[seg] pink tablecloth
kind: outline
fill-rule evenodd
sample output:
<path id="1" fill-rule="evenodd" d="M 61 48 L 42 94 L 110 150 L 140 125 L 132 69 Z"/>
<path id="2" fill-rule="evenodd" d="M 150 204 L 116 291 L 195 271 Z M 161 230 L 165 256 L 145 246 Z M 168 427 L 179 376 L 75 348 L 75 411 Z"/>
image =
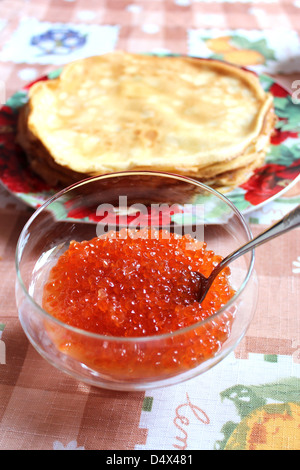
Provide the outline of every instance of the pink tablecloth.
<path id="1" fill-rule="evenodd" d="M 27 340 L 19 324 L 14 295 L 14 256 L 18 236 L 32 210 L 2 187 L 0 194 L 0 449 L 171 450 L 224 449 L 228 448 L 267 449 L 300 449 L 300 234 L 299 229 L 274 240 L 257 251 L 256 269 L 259 282 L 259 301 L 255 318 L 245 338 L 235 352 L 217 366 L 202 376 L 176 386 L 137 393 L 110 392 L 88 386 L 62 374 L 40 357 Z M 274 76 L 292 90 L 300 76 L 300 0 L 261 0 L 236 2 L 225 0 L 208 1 L 202 0 L 73 0 L 1 0 L 0 5 L 0 75 L 2 82 L 2 102 L 35 78 L 77 58 L 118 49 L 134 52 L 170 52 L 225 59 Z M 255 234 L 300 203 L 300 188 L 299 183 L 274 200 L 253 211 L 246 216 Z M 237 53 L 231 55 L 226 48 L 234 35 Z M 52 34 L 59 29 L 64 32 L 58 38 Z M 187 419 L 176 420 L 179 413 Z M 300 146 L 296 151 L 300 160 Z"/>

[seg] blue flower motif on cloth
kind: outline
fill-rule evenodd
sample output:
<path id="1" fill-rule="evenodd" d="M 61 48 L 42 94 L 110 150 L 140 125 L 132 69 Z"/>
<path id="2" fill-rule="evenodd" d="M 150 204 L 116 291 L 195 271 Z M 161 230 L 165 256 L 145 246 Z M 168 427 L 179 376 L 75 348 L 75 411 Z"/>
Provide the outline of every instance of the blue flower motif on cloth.
<path id="1" fill-rule="evenodd" d="M 69 54 L 73 51 L 82 47 L 86 44 L 87 38 L 87 34 L 83 34 L 73 29 L 63 28 L 54 28 L 56 29 L 51 29 L 42 34 L 33 36 L 31 39 L 30 44 L 39 48 L 42 55 L 56 54 L 61 55 L 65 55 Z"/>
<path id="2" fill-rule="evenodd" d="M 97 24 L 85 23 L 64 23 L 58 22 L 40 21 L 36 18 L 29 17 L 25 17 L 20 20 L 19 25 L 0 51 L 0 61 L 7 61 L 20 64 L 27 64 L 34 65 L 38 64 L 49 65 L 51 64 L 61 66 L 71 61 L 80 59 L 87 56 L 100 55 L 111 51 L 116 48 L 120 30 L 118 25 Z M 0 20 L 0 30 L 1 28 L 1 18 Z"/>

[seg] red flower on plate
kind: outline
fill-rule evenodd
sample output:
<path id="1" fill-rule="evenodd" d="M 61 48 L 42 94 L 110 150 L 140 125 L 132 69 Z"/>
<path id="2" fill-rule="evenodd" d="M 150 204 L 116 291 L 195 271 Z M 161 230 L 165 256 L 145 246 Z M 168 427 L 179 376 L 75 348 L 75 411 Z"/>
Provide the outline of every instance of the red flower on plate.
<path id="1" fill-rule="evenodd" d="M 51 188 L 45 183 L 33 175 L 29 168 L 5 168 L 1 168 L 1 161 L 0 164 L 1 179 L 3 183 L 8 189 L 14 193 L 22 193 L 27 194 L 33 192 L 39 192 L 50 191 Z"/>
<path id="2" fill-rule="evenodd" d="M 48 191 L 52 188 L 34 174 L 29 167 L 25 156 L 21 148 L 15 144 L 14 138 L 14 134 L 8 134 L 6 137 L 0 136 L 0 175 L 2 183 L 11 191 L 14 193 L 22 193 L 27 194 L 31 192 L 39 192 Z"/>
<path id="3" fill-rule="evenodd" d="M 120 225 L 125 225 L 133 228 L 137 228 L 140 226 L 158 226 L 169 225 L 171 222 L 171 217 L 173 214 L 182 212 L 182 209 L 176 205 L 169 206 L 163 205 L 159 207 L 145 208 L 145 211 L 133 210 L 133 207 L 128 207 L 129 211 L 116 212 L 112 209 L 110 212 L 104 205 L 101 213 L 101 206 L 93 208 L 77 208 L 68 210 L 68 217 L 71 218 L 80 219 L 87 218 L 104 226 L 109 225 L 113 227 Z M 68 203 L 66 203 L 66 208 L 68 207 Z"/>
<path id="4" fill-rule="evenodd" d="M 14 112 L 12 108 L 6 105 L 5 105 L 0 108 L 0 132 L 1 134 L 9 132 L 12 132 L 17 123 L 17 114 L 15 113 Z"/>
<path id="5" fill-rule="evenodd" d="M 270 92 L 273 96 L 281 98 L 284 98 L 290 94 L 288 90 L 287 90 L 277 83 L 274 83 L 270 88 Z"/>
<path id="6" fill-rule="evenodd" d="M 272 164 L 267 164 L 256 170 L 250 179 L 240 187 L 246 190 L 245 199 L 255 206 L 265 201 L 278 193 L 300 174 L 300 158 L 293 163 L 293 164 L 288 167 L 282 165 Z"/>
<path id="7" fill-rule="evenodd" d="M 275 129 L 272 136 L 271 135 L 270 143 L 273 145 L 279 145 L 288 138 L 298 138 L 298 132 L 286 131 L 282 131 L 279 129 Z"/>
<path id="8" fill-rule="evenodd" d="M 69 210 L 68 211 L 67 216 L 68 214 L 68 218 L 77 219 L 83 219 L 87 218 L 91 220 L 97 221 L 96 215 L 96 211 L 89 208 L 86 208 L 82 207 L 80 208 L 76 208 Z M 68 204 L 65 205 L 66 209 L 67 209 Z"/>

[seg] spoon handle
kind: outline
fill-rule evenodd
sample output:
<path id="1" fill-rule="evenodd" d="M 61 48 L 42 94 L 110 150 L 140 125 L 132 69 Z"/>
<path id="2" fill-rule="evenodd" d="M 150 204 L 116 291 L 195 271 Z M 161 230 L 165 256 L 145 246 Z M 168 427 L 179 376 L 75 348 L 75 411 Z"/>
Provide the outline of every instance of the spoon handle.
<path id="1" fill-rule="evenodd" d="M 226 266 L 229 261 L 232 261 L 256 247 L 278 236 L 283 234 L 296 227 L 300 226 L 300 204 L 294 210 L 290 212 L 286 215 L 280 220 L 260 234 L 234 252 L 227 256 L 220 264 L 222 268 Z"/>

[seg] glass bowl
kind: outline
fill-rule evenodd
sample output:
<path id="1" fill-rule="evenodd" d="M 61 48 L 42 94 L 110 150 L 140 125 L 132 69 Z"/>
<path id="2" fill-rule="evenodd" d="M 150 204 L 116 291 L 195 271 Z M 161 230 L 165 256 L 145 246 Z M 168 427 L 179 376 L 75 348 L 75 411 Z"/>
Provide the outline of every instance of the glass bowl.
<path id="1" fill-rule="evenodd" d="M 43 289 L 51 269 L 73 240 L 78 242 L 100 236 L 111 230 L 118 231 L 128 227 L 137 230 L 147 227 L 164 230 L 168 234 L 173 232 L 179 236 L 186 235 L 206 243 L 208 249 L 223 257 L 250 240 L 252 236 L 249 227 L 241 214 L 225 196 L 195 180 L 173 174 L 144 171 L 115 173 L 86 179 L 63 190 L 51 198 L 34 213 L 23 228 L 16 250 L 16 300 L 21 324 L 29 340 L 39 353 L 54 366 L 81 381 L 107 389 L 133 391 L 175 384 L 199 375 L 211 368 L 233 351 L 244 336 L 255 312 L 257 297 L 257 284 L 254 269 L 254 251 L 250 252 L 230 264 L 230 283 L 236 292 L 232 299 L 212 316 L 205 320 L 169 333 L 138 337 L 112 337 L 91 332 L 66 324 L 55 318 L 42 308 Z M 206 354 L 208 344 L 216 334 L 221 340 Z"/>

